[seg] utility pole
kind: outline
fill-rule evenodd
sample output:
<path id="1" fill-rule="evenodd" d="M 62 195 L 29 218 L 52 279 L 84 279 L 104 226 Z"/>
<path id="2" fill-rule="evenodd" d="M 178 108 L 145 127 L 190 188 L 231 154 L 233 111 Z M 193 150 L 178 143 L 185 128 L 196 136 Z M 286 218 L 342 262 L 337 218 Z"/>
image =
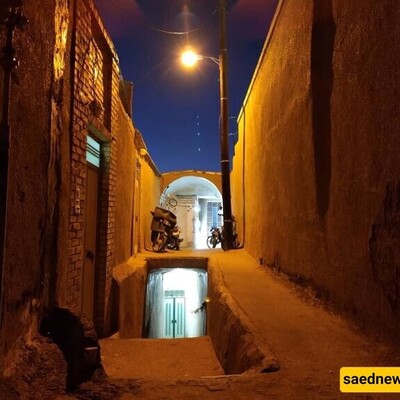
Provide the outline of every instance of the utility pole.
<path id="1" fill-rule="evenodd" d="M 227 82 L 227 26 L 226 17 L 227 11 L 226 0 L 219 0 L 220 37 L 220 50 L 219 61 L 220 83 L 220 136 L 221 158 L 222 191 L 224 227 L 223 244 L 224 250 L 234 249 L 232 212 L 231 207 L 230 171 L 229 145 L 228 134 L 228 105 Z"/>

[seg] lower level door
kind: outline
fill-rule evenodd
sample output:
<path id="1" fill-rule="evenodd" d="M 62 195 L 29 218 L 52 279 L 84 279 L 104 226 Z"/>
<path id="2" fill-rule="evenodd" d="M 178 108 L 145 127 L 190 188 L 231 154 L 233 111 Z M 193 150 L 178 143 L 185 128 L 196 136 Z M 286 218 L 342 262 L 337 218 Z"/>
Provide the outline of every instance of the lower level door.
<path id="1" fill-rule="evenodd" d="M 164 327 L 163 338 L 185 338 L 185 297 L 164 297 Z"/>

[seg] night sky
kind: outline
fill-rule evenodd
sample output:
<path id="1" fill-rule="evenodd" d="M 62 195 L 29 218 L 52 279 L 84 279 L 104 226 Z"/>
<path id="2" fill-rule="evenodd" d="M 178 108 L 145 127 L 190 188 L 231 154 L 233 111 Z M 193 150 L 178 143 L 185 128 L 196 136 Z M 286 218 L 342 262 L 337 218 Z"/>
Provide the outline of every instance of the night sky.
<path id="1" fill-rule="evenodd" d="M 141 131 L 151 156 L 161 172 L 189 169 L 220 171 L 219 128 L 219 67 L 210 60 L 204 60 L 198 63 L 194 70 L 187 70 L 180 63 L 179 56 L 184 46 L 191 45 L 202 55 L 219 57 L 219 26 L 217 10 L 218 0 L 95 0 L 106 27 L 116 47 L 123 77 L 134 83 L 133 106 L 133 119 L 135 127 Z M 231 156 L 234 142 L 237 137 L 236 117 L 239 112 L 249 85 L 270 25 L 278 0 L 228 0 L 229 5 L 228 24 L 228 91 L 229 101 Z M 174 34 L 162 32 L 193 32 L 186 34 Z"/>

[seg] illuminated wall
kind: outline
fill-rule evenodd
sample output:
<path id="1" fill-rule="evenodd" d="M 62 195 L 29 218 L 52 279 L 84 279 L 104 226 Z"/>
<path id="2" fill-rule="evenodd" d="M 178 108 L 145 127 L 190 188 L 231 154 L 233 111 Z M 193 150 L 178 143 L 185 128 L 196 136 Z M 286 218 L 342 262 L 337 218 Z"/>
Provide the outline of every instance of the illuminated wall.
<path id="1" fill-rule="evenodd" d="M 0 375 L 11 367 L 17 355 L 21 344 L 30 340 L 35 333 L 38 315 L 43 301 L 49 299 L 49 287 L 54 284 L 54 276 L 50 276 L 50 271 L 57 265 L 56 253 L 58 244 L 57 229 L 57 208 L 61 195 L 57 190 L 60 177 L 58 167 L 61 156 L 57 144 L 64 139 L 68 128 L 63 120 L 63 105 L 55 103 L 60 94 L 59 79 L 63 75 L 67 86 L 69 69 L 68 65 L 62 68 L 60 63 L 59 75 L 53 75 L 53 57 L 57 48 L 61 56 L 67 50 L 61 39 L 61 15 L 68 15 L 68 9 L 63 1 L 45 0 L 39 6 L 34 2 L 27 2 L 22 12 L 30 21 L 25 31 L 15 29 L 13 45 L 20 66 L 12 72 L 10 92 L 10 140 L 8 170 L 8 194 L 5 257 L 3 272 L 2 305 L 0 312 Z M 3 106 L 8 100 L 3 97 L 4 72 L 0 65 L 0 102 Z M 3 24 L 0 33 L 0 50 L 5 46 L 6 29 Z M 55 19 L 55 12 L 58 7 L 59 15 Z M 7 11 L 1 17 L 7 16 Z"/>
<path id="2" fill-rule="evenodd" d="M 239 117 L 239 137 L 232 176 L 234 212 L 245 224 L 245 248 L 261 263 L 283 271 L 314 287 L 317 295 L 357 320 L 361 327 L 398 341 L 400 296 L 399 265 L 400 223 L 398 205 L 400 200 L 399 113 L 400 84 L 398 62 L 399 48 L 393 45 L 399 36 L 400 3 L 386 0 L 379 1 L 366 0 L 361 8 L 353 2 L 337 0 L 282 0 L 280 4 Z"/>
<path id="3" fill-rule="evenodd" d="M 27 30 L 15 33 L 14 44 L 20 65 L 13 73 L 11 89 L 10 116 L 11 140 L 9 163 L 8 223 L 6 229 L 6 254 L 3 285 L 3 307 L 0 311 L 0 374 L 14 363 L 20 347 L 35 335 L 38 321 L 45 310 L 55 305 L 68 307 L 77 312 L 82 311 L 84 263 L 90 254 L 85 245 L 85 234 L 89 224 L 86 218 L 88 195 L 87 136 L 89 135 L 100 144 L 98 236 L 93 302 L 95 308 L 93 317 L 99 336 L 110 333 L 113 309 L 112 270 L 118 264 L 129 258 L 140 243 L 144 249 L 145 239 L 150 236 L 149 224 L 136 231 L 145 213 L 150 220 L 149 210 L 160 198 L 160 184 L 155 165 L 141 159 L 140 152 L 144 144 L 136 139 L 137 134 L 131 120 L 131 96 L 126 96 L 132 86 L 121 79 L 117 54 L 92 0 L 43 0 L 23 3 L 23 12 L 30 20 Z M 0 48 L 4 47 L 5 29 L 0 34 Z M 138 167 L 143 161 L 142 177 L 138 176 Z M 143 183 L 136 188 L 135 183 L 142 178 Z M 4 76 L 0 67 L 1 89 Z M 134 210 L 144 212 L 135 216 Z M 140 208 L 141 198 L 145 204 Z"/>

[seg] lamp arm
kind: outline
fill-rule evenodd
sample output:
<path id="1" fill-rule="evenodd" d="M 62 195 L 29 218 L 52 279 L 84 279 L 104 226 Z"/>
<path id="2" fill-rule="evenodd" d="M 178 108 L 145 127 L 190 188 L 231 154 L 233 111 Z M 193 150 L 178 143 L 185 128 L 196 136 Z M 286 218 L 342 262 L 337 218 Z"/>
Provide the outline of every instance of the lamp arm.
<path id="1" fill-rule="evenodd" d="M 210 56 L 202 56 L 203 59 L 209 59 L 219 66 L 220 66 L 220 62 L 218 58 Z"/>

